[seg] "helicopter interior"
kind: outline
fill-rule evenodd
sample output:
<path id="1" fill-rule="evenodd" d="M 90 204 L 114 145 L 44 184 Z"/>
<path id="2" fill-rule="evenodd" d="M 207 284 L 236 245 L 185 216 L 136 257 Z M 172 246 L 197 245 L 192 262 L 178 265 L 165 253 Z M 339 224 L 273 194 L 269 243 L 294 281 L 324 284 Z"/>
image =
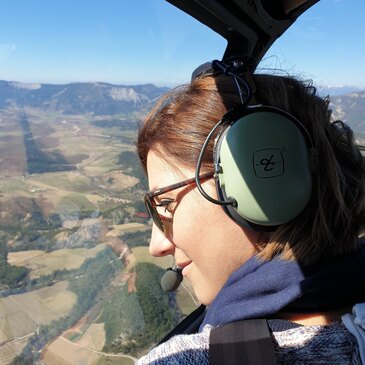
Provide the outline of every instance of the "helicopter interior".
<path id="1" fill-rule="evenodd" d="M 182 278 L 172 256 L 153 257 L 148 253 L 153 223 L 143 201 L 148 185 L 135 153 L 135 142 L 139 127 L 160 96 L 203 72 L 205 61 L 217 60 L 219 67 L 238 59 L 250 72 L 297 76 L 302 80 L 313 80 L 319 95 L 330 95 L 334 112 L 356 132 L 361 144 L 365 144 L 363 51 L 361 45 L 365 24 L 362 20 L 364 5 L 356 0 L 278 0 L 142 0 L 133 2 L 92 0 L 27 1 L 16 0 L 0 4 L 0 192 L 0 362 L 5 365 L 35 363 L 39 360 L 46 364 L 132 364 L 154 346 L 178 334 L 197 333 L 206 315 L 206 308 L 199 303 L 191 281 L 183 280 L 178 290 L 166 294 L 162 287 L 175 290 Z M 230 204 L 226 190 L 221 189 L 221 198 Z M 266 164 L 270 169 L 270 160 L 265 157 Z"/>

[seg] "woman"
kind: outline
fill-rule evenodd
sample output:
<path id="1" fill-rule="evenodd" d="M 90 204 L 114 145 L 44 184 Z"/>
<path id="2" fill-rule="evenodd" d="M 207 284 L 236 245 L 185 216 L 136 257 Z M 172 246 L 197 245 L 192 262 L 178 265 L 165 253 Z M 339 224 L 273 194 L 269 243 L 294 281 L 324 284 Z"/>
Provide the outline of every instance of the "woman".
<path id="1" fill-rule="evenodd" d="M 365 248 L 360 236 L 364 233 L 365 219 L 364 183 L 365 171 L 364 159 L 354 141 L 351 129 L 341 122 L 332 123 L 328 100 L 317 97 L 312 86 L 289 77 L 257 74 L 249 76 L 241 74 L 233 67 L 217 62 L 212 69 L 194 78 L 191 83 L 171 91 L 161 99 L 147 117 L 138 137 L 138 154 L 148 176 L 150 192 L 146 197 L 146 204 L 154 223 L 149 252 L 154 256 L 172 255 L 184 278 L 190 280 L 199 301 L 209 307 L 199 333 L 190 335 L 180 335 L 157 347 L 140 360 L 138 364 L 208 364 L 209 334 L 212 328 L 243 319 L 267 318 L 279 364 L 350 364 L 360 361 L 356 339 L 341 322 L 341 315 L 351 311 L 352 305 L 365 301 Z M 247 145 L 255 145 L 262 135 L 270 148 L 254 146 L 254 151 L 242 165 L 253 165 L 249 177 L 239 169 L 239 178 L 225 174 L 248 153 L 235 153 Z M 230 136 L 237 139 L 233 129 L 242 124 L 241 118 L 248 111 L 254 117 L 233 147 L 229 143 Z M 267 111 L 289 125 L 283 129 L 271 130 L 272 121 L 257 122 Z M 239 189 L 247 190 L 243 198 L 232 195 L 229 186 L 231 180 L 239 180 Z M 233 158 L 224 165 L 226 143 L 232 150 Z M 265 213 L 257 218 L 250 210 L 257 203 Z M 295 135 L 300 134 L 298 142 L 292 142 L 286 131 L 292 129 Z M 288 147 L 280 147 L 282 136 L 288 140 Z M 282 186 L 288 170 L 294 175 Z M 278 141 L 270 142 L 265 139 L 277 134 Z M 260 108 L 260 104 L 281 109 Z M 299 159 L 290 157 L 292 149 Z M 283 211 L 290 211 L 286 217 Z"/>

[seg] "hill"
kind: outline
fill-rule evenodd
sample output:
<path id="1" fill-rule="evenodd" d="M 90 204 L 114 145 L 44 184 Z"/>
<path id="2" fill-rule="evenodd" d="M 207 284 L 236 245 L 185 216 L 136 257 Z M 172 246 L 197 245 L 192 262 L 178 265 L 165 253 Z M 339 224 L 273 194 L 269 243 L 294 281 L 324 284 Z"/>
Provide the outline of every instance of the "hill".
<path id="1" fill-rule="evenodd" d="M 97 120 L 92 123 L 100 127 L 120 127 L 122 122 L 118 119 L 109 119 L 114 115 L 121 114 L 125 116 L 131 113 L 136 112 L 143 114 L 147 112 L 156 98 L 168 91 L 168 87 L 158 87 L 152 84 L 136 85 L 118 85 L 100 82 L 90 83 L 48 84 L 35 84 L 6 81 L 0 81 L 0 109 L 5 109 L 9 107 L 15 107 L 19 109 L 29 107 L 40 109 L 44 111 L 56 111 L 68 115 L 74 115 L 91 114 L 97 116 L 109 116 L 108 120 Z M 342 87 L 338 88 L 318 88 L 320 95 L 331 94 L 331 106 L 336 117 L 344 120 L 358 133 L 365 136 L 365 91 L 354 90 L 349 87 Z M 60 165 L 66 165 L 66 161 L 60 161 L 58 156 L 52 156 L 56 172 Z M 127 122 L 123 121 L 123 130 L 130 127 Z"/>
<path id="2" fill-rule="evenodd" d="M 365 91 L 358 91 L 345 94 L 331 97 L 331 104 L 333 111 L 335 117 L 341 119 L 351 126 L 351 128 L 363 138 L 365 138 Z"/>
<path id="3" fill-rule="evenodd" d="M 19 108 L 28 107 L 57 111 L 67 114 L 81 114 L 90 113 L 96 115 L 112 115 L 129 112 L 140 111 L 146 107 L 149 103 L 169 89 L 165 87 L 158 87 L 152 84 L 127 86 L 129 85 L 116 85 L 98 82 L 96 83 L 71 83 L 62 85 L 40 84 L 34 84 L 5 81 L 0 81 L 0 109 L 4 109 L 10 106 L 15 106 Z"/>

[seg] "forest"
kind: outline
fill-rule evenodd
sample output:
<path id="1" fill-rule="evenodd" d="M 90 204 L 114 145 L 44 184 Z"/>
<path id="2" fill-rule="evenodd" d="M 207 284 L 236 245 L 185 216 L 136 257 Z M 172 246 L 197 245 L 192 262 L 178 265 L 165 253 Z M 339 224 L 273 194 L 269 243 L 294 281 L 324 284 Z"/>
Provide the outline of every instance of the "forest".
<path id="1" fill-rule="evenodd" d="M 150 347 L 161 340 L 164 336 L 176 326 L 182 318 L 182 314 L 177 305 L 176 300 L 176 293 L 167 293 L 163 291 L 160 282 L 162 275 L 166 272 L 162 268 L 150 263 L 141 263 L 136 266 L 137 279 L 136 284 L 137 307 L 142 311 L 144 323 L 139 325 L 133 332 L 126 336 L 122 337 L 119 341 L 107 342 L 103 351 L 115 353 L 120 352 L 133 355 L 141 353 L 141 351 Z M 114 313 L 116 316 L 116 321 L 118 321 L 120 314 Z M 111 310 L 108 315 L 114 315 Z M 130 308 L 133 312 L 137 309 Z M 107 330 L 107 339 L 108 337 L 108 328 Z"/>
<path id="2" fill-rule="evenodd" d="M 27 276 L 29 270 L 24 267 L 18 267 L 10 265 L 7 263 L 8 249 L 6 242 L 0 242 L 0 290 L 9 287 L 13 288 L 16 287 L 20 287 L 25 285 L 25 280 Z"/>

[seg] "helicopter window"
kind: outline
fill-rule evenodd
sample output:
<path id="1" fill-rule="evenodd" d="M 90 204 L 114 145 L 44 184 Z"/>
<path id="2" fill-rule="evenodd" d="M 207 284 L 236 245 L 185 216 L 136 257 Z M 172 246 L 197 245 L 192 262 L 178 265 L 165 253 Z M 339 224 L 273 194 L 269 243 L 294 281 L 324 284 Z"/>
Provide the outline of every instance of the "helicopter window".
<path id="1" fill-rule="evenodd" d="M 293 75 L 306 80 L 312 80 L 320 95 L 324 96 L 329 95 L 334 118 L 341 118 L 352 127 L 361 143 L 365 144 L 364 116 L 365 76 L 363 70 L 363 61 L 365 57 L 364 49 L 360 46 L 363 42 L 362 38 L 365 33 L 365 26 L 362 21 L 362 15 L 365 9 L 365 3 L 352 0 L 348 1 L 335 0 L 333 1 L 319 1 L 308 10 L 274 43 L 258 66 L 257 72 L 267 72 Z"/>
<path id="2" fill-rule="evenodd" d="M 320 1 L 307 10 L 273 45 L 264 57 L 259 67 L 284 71 L 303 78 L 312 79 L 316 85 L 323 87 L 329 87 L 340 92 L 339 87 L 344 86 L 348 92 L 351 88 L 358 89 L 363 89 L 365 84 L 365 76 L 361 71 L 365 54 L 362 47 L 358 47 L 365 31 L 365 26 L 361 21 L 361 14 L 365 7 L 361 2 L 351 1 Z"/>
<path id="3" fill-rule="evenodd" d="M 155 100 L 168 89 L 189 80 L 192 69 L 209 59 L 221 57 L 227 41 L 165 1 L 120 2 L 111 0 L 75 1 L 16 0 L 0 4 L 0 152 L 0 362 L 24 364 L 40 360 L 44 363 L 130 364 L 159 340 L 198 305 L 189 283 L 184 283 L 176 293 L 164 293 L 160 285 L 161 276 L 172 263 L 170 256 L 160 260 L 151 258 L 147 252 L 152 223 L 145 212 L 143 197 L 147 185 L 133 148 L 138 126 Z"/>

